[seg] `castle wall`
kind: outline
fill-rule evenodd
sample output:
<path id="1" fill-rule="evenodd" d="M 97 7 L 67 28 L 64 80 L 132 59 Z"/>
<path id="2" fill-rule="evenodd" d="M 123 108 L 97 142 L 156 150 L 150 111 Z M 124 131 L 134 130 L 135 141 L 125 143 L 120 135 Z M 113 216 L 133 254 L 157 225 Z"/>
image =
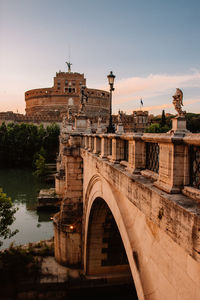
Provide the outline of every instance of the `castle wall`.
<path id="1" fill-rule="evenodd" d="M 80 101 L 81 90 L 81 86 L 86 85 L 86 80 L 83 74 L 76 73 L 72 73 L 58 72 L 54 78 L 54 86 L 50 88 L 33 89 L 25 92 L 26 110 L 26 115 L 30 116 L 39 115 L 43 115 L 53 113 L 60 113 L 67 110 L 69 107 L 73 113 L 77 113 L 79 109 Z M 86 92 L 88 97 L 87 103 L 85 104 L 86 108 L 86 112 L 87 116 L 91 119 L 96 116 L 100 114 L 103 116 L 109 116 L 110 101 L 109 92 L 100 90 L 86 88 Z"/>

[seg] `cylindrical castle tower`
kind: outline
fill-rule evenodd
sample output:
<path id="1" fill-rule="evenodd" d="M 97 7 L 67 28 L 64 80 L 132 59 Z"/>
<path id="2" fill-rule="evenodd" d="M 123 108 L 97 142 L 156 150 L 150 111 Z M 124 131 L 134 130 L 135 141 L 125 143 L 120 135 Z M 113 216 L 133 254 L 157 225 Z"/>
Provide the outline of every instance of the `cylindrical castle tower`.
<path id="1" fill-rule="evenodd" d="M 86 79 L 84 78 L 84 74 L 74 73 L 70 71 L 64 72 L 59 71 L 54 78 L 54 84 L 52 88 L 47 88 L 33 89 L 25 92 L 26 110 L 26 116 L 39 116 L 43 117 L 48 116 L 48 117 L 52 116 L 62 116 L 62 112 L 66 112 L 69 107 L 73 114 L 78 112 L 80 104 L 81 87 L 86 85 Z M 109 117 L 109 113 L 110 101 L 109 92 L 101 90 L 86 88 L 86 92 L 88 97 L 88 101 L 85 105 L 86 110 L 85 111 L 88 118 L 93 119 L 100 115 L 105 118 Z"/>

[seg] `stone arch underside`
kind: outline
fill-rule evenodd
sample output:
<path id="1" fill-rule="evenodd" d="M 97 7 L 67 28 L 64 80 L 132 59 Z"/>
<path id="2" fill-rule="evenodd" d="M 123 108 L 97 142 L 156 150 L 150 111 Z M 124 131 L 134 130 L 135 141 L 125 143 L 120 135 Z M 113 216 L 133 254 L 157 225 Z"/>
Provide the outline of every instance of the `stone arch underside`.
<path id="1" fill-rule="evenodd" d="M 119 192 L 114 190 L 107 181 L 100 177 L 99 174 L 95 174 L 90 180 L 84 194 L 86 195 L 84 200 L 85 212 L 85 232 L 84 255 L 84 266 L 86 274 L 112 274 L 117 272 L 121 272 L 121 274 L 127 274 L 131 271 L 133 280 L 137 291 L 138 299 L 144 299 L 144 295 L 137 266 L 137 262 L 134 258 L 131 245 L 126 227 L 120 209 L 120 197 Z"/>
<path id="2" fill-rule="evenodd" d="M 92 206 L 90 214 L 88 226 L 87 245 L 87 255 L 86 253 L 87 261 L 87 274 L 114 274 L 117 272 L 123 273 L 126 272 L 127 274 L 131 272 L 130 271 L 126 254 L 123 243 L 113 216 L 108 206 L 105 201 L 101 198 L 96 198 Z"/>

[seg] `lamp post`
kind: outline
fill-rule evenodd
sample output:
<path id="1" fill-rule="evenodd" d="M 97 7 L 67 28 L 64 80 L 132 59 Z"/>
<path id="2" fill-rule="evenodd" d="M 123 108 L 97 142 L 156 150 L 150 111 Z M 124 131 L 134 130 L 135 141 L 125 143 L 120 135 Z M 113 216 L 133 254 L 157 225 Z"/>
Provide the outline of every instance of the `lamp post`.
<path id="1" fill-rule="evenodd" d="M 114 83 L 115 75 L 113 75 L 112 71 L 109 72 L 111 73 L 107 76 L 109 85 L 110 85 L 110 111 L 109 122 L 109 126 L 107 128 L 107 133 L 115 133 L 115 129 L 113 124 L 112 123 L 112 91 L 114 91 Z"/>

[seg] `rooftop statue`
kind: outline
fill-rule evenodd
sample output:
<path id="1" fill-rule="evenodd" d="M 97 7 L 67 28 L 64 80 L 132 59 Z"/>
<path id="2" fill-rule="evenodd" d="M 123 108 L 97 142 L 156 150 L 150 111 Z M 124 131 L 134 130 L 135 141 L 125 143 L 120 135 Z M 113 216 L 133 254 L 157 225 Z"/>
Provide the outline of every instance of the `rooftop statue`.
<path id="1" fill-rule="evenodd" d="M 100 115 L 98 118 L 98 128 L 99 126 L 100 128 L 101 124 L 102 119 Z"/>
<path id="2" fill-rule="evenodd" d="M 80 103 L 79 113 L 81 113 L 85 112 L 85 105 L 87 101 L 88 103 L 88 96 L 86 91 L 84 90 L 86 90 L 86 86 L 82 86 L 81 88 Z"/>
<path id="3" fill-rule="evenodd" d="M 71 73 L 71 67 L 72 63 L 68 62 L 66 62 L 66 63 L 68 67 L 68 72 Z"/>
<path id="4" fill-rule="evenodd" d="M 119 109 L 118 114 L 117 118 L 118 122 L 118 123 L 122 123 L 122 113 Z"/>
<path id="5" fill-rule="evenodd" d="M 67 115 L 68 123 L 70 123 L 71 125 L 72 121 L 72 112 L 70 108 L 68 108 Z"/>
<path id="6" fill-rule="evenodd" d="M 173 104 L 175 109 L 178 113 L 178 117 L 184 117 L 186 113 L 187 112 L 182 110 L 183 102 L 183 92 L 178 88 L 177 87 L 176 92 L 173 97 Z"/>

